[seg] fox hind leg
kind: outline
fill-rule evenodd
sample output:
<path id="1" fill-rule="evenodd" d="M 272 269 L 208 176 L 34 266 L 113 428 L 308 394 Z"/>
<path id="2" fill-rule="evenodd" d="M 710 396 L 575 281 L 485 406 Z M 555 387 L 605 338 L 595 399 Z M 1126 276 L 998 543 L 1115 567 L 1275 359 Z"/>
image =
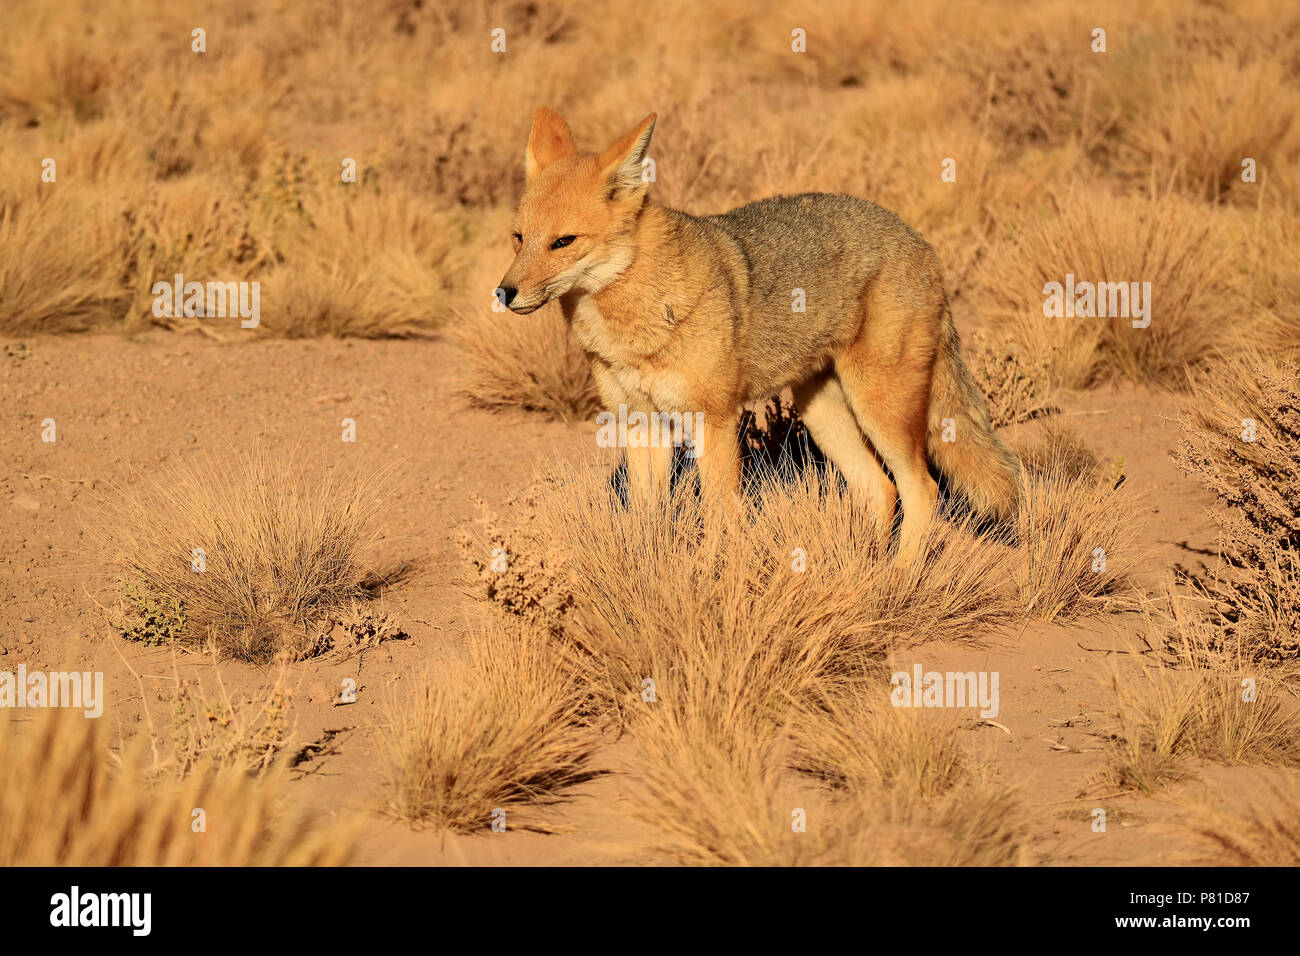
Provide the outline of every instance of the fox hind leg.
<path id="1" fill-rule="evenodd" d="M 868 445 L 839 380 L 830 371 L 825 371 L 793 387 L 794 400 L 800 416 L 816 443 L 843 476 L 851 494 L 865 502 L 883 540 L 887 542 L 894 520 L 897 491 Z"/>
<path id="2" fill-rule="evenodd" d="M 875 302 L 862 334 L 835 358 L 835 368 L 859 424 L 892 473 L 902 505 L 903 514 L 898 555 L 904 564 L 920 557 L 926 534 L 937 508 L 937 484 L 931 476 L 927 459 L 928 411 L 935 353 L 928 322 L 900 308 L 893 302 Z"/>

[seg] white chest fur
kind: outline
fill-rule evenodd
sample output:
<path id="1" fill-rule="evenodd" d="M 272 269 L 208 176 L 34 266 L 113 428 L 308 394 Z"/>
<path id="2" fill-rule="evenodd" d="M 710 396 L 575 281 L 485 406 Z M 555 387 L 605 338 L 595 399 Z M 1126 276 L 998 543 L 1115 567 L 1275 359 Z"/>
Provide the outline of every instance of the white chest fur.
<path id="1" fill-rule="evenodd" d="M 587 351 L 596 355 L 608 365 L 616 383 L 633 397 L 639 395 L 650 398 L 656 409 L 664 411 L 692 411 L 687 377 L 672 369 L 672 362 L 668 357 L 676 346 L 668 326 L 645 338 L 663 339 L 653 357 L 645 354 L 617 332 L 601 313 L 594 296 L 582 295 L 574 299 L 569 310 L 569 317 L 579 344 Z"/>

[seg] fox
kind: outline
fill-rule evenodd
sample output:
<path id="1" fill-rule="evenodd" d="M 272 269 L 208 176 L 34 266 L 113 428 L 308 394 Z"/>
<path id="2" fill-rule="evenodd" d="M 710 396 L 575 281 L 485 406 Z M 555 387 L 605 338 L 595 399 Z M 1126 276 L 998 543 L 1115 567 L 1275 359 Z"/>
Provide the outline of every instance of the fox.
<path id="1" fill-rule="evenodd" d="M 526 316 L 556 299 L 572 334 L 587 356 L 601 402 L 651 416 L 694 415 L 699 424 L 692 437 L 701 495 L 734 513 L 742 494 L 738 431 L 741 407 L 790 389 L 799 418 L 888 542 L 901 504 L 897 557 L 909 562 L 919 555 L 937 510 L 938 485 L 930 466 L 966 499 L 976 514 L 1005 523 L 1018 508 L 1020 461 L 992 427 L 986 399 L 963 360 L 937 254 L 921 235 L 895 214 L 872 202 L 843 194 L 811 193 L 766 198 L 717 215 L 695 216 L 653 202 L 643 170 L 658 115 L 652 113 L 598 154 L 579 151 L 567 122 L 544 105 L 534 115 L 524 154 L 524 187 L 510 227 L 515 257 L 494 294 L 512 313 Z M 628 503 L 644 508 L 662 499 L 672 481 L 672 446 L 627 448 Z"/>

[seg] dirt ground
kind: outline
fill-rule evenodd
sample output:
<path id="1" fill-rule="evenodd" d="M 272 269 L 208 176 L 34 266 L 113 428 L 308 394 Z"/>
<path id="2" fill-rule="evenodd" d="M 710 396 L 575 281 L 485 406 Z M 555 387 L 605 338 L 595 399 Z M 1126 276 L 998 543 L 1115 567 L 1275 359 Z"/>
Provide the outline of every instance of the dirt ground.
<path id="1" fill-rule="evenodd" d="M 570 426 L 526 415 L 478 411 L 457 400 L 458 354 L 439 340 L 213 342 L 201 336 L 158 332 L 140 336 L 41 337 L 7 342 L 0 368 L 5 423 L 0 442 L 0 666 L 104 671 L 107 700 L 104 716 L 126 735 L 166 717 L 169 686 L 177 673 L 213 677 L 212 661 L 122 642 L 106 620 L 115 582 L 86 538 L 84 524 L 97 498 L 183 456 L 224 455 L 266 444 L 297 449 L 328 464 L 353 456 L 393 464 L 372 565 L 379 570 L 408 567 L 381 599 L 409 635 L 345 662 L 298 662 L 291 670 L 293 747 L 316 745 L 294 769 L 293 797 L 324 812 L 377 807 L 382 759 L 376 732 L 390 704 L 426 665 L 462 653 L 477 612 L 457 583 L 463 562 L 452 535 L 474 516 L 473 495 L 500 507 L 549 461 L 595 461 L 594 424 Z M 982 635 L 958 648 L 925 643 L 907 658 L 930 669 L 999 671 L 1003 706 L 995 722 L 969 730 L 1005 778 L 1018 784 L 1035 821 L 1032 850 L 1036 864 L 1177 864 L 1188 845 L 1179 825 L 1180 801 L 1249 790 L 1259 770 L 1207 768 L 1156 797 L 1101 797 L 1095 777 L 1102 762 L 1101 740 L 1112 706 L 1106 676 L 1137 624 L 1132 616 L 1111 616 L 1100 624 L 1024 626 Z M 599 765 L 610 772 L 580 787 L 554 812 L 558 833 L 448 834 L 375 818 L 363 837 L 360 862 L 371 864 L 580 864 L 649 862 L 655 836 L 616 812 L 632 768 L 625 743 L 611 739 Z M 1212 555 L 1213 530 L 1203 511 L 1210 499 L 1171 464 L 1176 402 L 1154 391 L 1127 387 L 1067 395 L 1060 405 L 1103 461 L 1122 455 L 1129 480 L 1144 496 L 1147 583 L 1157 582 L 1174 566 L 1198 567 Z M 273 681 L 272 669 L 224 661 L 219 675 L 232 697 L 256 699 Z M 336 704 L 342 679 L 357 678 L 357 703 Z M 1111 822 L 1105 835 L 1091 832 L 1091 811 L 1101 805 Z M 356 444 L 340 441 L 343 418 L 356 420 Z M 56 442 L 41 441 L 42 421 L 56 422 Z"/>

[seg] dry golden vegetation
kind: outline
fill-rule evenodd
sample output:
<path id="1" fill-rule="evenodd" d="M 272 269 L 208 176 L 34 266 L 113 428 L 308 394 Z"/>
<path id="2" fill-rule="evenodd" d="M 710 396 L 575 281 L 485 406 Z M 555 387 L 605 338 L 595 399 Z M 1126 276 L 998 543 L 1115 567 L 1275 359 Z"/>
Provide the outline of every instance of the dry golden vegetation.
<path id="1" fill-rule="evenodd" d="M 1017 583 L 1024 612 L 1045 621 L 1076 617 L 1090 613 L 1132 609 L 1140 595 L 1131 577 L 1141 564 L 1140 535 L 1128 489 L 1113 476 L 1073 475 L 1065 465 L 1050 467 L 1041 475 L 1027 474 L 1017 519 L 1016 539 L 1021 549 Z"/>
<path id="2" fill-rule="evenodd" d="M 1016 800 L 999 781 L 962 751 L 956 722 L 931 721 L 889 706 L 887 655 L 931 641 L 965 642 L 1027 613 L 1073 615 L 1108 611 L 1124 592 L 1132 520 L 1122 500 L 1106 501 L 1095 480 L 1059 481 L 1033 510 L 1057 529 L 1031 549 L 1017 549 L 960 521 L 935 524 L 922 567 L 903 566 L 881 547 L 867 517 L 829 475 L 810 468 L 796 473 L 756 472 L 751 506 L 740 520 L 698 499 L 684 480 L 659 512 L 625 508 L 603 467 L 556 469 L 515 500 L 510 517 L 487 514 L 463 542 L 469 573 L 466 584 L 484 603 L 549 635 L 581 676 L 588 717 L 602 716 L 634 738 L 636 784 L 625 810 L 663 835 L 657 849 L 678 862 L 765 865 L 807 863 L 1007 864 L 1022 860 Z M 1094 556 L 1081 543 L 1089 522 L 1121 556 L 1104 574 L 1093 571 Z M 823 821 L 803 834 L 791 832 L 791 814 L 799 808 Z M 483 730 L 476 712 L 465 705 L 462 731 Z M 1017 582 L 1030 582 L 1045 592 L 1027 601 Z M 537 696 L 522 676 L 516 679 L 517 696 Z M 481 784 L 499 779 L 495 764 L 481 771 Z M 1046 561 L 1061 580 L 1050 580 L 1040 566 Z"/>
<path id="3" fill-rule="evenodd" d="M 1193 584 L 1213 601 L 1211 616 L 1221 626 L 1225 640 L 1253 658 L 1293 661 L 1300 655 L 1300 365 L 1249 353 L 1224 362 L 1194 380 L 1189 417 L 1182 422 L 1183 437 L 1175 454 L 1179 465 L 1215 495 L 1219 505 L 1212 513 L 1219 530 L 1221 568 Z"/>
<path id="4" fill-rule="evenodd" d="M 304 476 L 304 464 L 293 457 L 258 453 L 197 462 L 189 460 L 104 497 L 90 530 L 122 579 L 122 598 L 112 622 L 126 636 L 162 645 L 176 639 L 200 650 L 212 645 L 220 655 L 263 663 L 284 652 L 295 658 L 331 650 L 336 616 L 355 599 L 366 593 L 365 548 L 373 538 L 383 476 L 342 464 Z"/>
<path id="5" fill-rule="evenodd" d="M 200 328 L 212 336 L 448 336 L 460 347 L 465 400 L 582 423 L 599 407 L 588 365 L 554 304 L 526 318 L 493 310 L 492 290 L 511 259 L 508 230 L 532 110 L 545 102 L 570 120 L 583 148 L 595 148 L 655 110 L 655 200 L 703 215 L 777 193 L 841 191 L 881 202 L 929 237 L 945 265 L 945 282 L 996 427 L 1014 428 L 1024 462 L 1022 506 L 1013 527 L 987 528 L 957 513 L 933 524 L 922 561 L 899 565 L 829 469 L 764 470 L 749 433 L 749 502 L 734 516 L 697 499 L 690 468 L 660 510 L 626 509 L 607 464 L 557 468 L 462 536 L 468 590 L 484 611 L 466 660 L 441 663 L 388 710 L 384 811 L 402 820 L 459 830 L 484 829 L 502 809 L 510 828 L 554 829 L 551 810 L 603 765 L 605 735 L 626 734 L 632 754 L 621 812 L 650 827 L 662 858 L 691 864 L 1012 865 L 1028 861 L 1031 811 L 976 749 L 970 725 L 889 706 L 889 662 L 924 644 L 976 645 L 1011 627 L 1146 610 L 1156 659 L 1117 669 L 1108 786 L 1150 792 L 1198 760 L 1294 767 L 1300 758 L 1284 663 L 1300 648 L 1300 341 L 1300 122 L 1300 10 L 1282 0 L 1234 3 L 985 4 L 856 2 L 623 4 L 399 0 L 317 6 L 286 0 L 122 0 L 107 17 L 92 0 L 11 0 L 0 11 L 0 333 Z M 366 613 L 365 551 L 375 532 L 384 477 L 346 468 L 306 469 L 289 457 L 236 457 L 233 464 L 187 465 L 106 496 L 95 534 L 123 580 L 113 624 L 125 637 L 260 662 L 327 652 L 337 628 L 380 641 L 388 626 Z M 171 779 L 139 785 L 149 770 L 139 742 L 115 750 L 97 721 L 0 726 L 0 764 L 31 785 L 0 789 L 0 863 L 334 863 L 350 858 L 352 830 L 277 815 L 284 696 L 251 713 L 179 683 Z M 1177 461 L 1219 499 L 1221 566 L 1154 600 L 1138 587 L 1141 491 L 1051 416 L 1074 395 L 1122 381 L 1179 392 L 1188 412 Z M 1204 831 L 1228 863 L 1295 863 L 1294 787 L 1244 816 L 1207 818 Z M 153 285 L 180 273 L 190 280 L 261 282 L 263 318 L 255 332 L 228 318 L 153 315 Z M 1046 316 L 1046 285 L 1079 282 L 1150 284 L 1149 320 Z M 195 805 L 209 810 L 208 837 L 188 830 Z M 807 30 L 807 54 L 790 51 L 794 27 Z M 506 30 L 507 53 L 492 52 L 492 28 Z M 1090 47 L 1096 26 L 1106 27 L 1106 52 Z"/>
<path id="6" fill-rule="evenodd" d="M 898 18 L 887 4 L 712 4 L 707 16 L 681 0 L 658 6 L 654 17 L 594 4 L 376 2 L 364 11 L 289 3 L 128 1 L 104 18 L 88 0 L 17 0 L 0 13 L 0 237 L 19 254 L 0 257 L 0 327 L 11 334 L 105 325 L 202 324 L 223 335 L 222 319 L 154 318 L 151 285 L 180 271 L 199 281 L 262 281 L 266 334 L 406 335 L 451 324 L 489 330 L 465 340 L 469 353 L 513 351 L 515 358 L 477 357 L 478 381 L 489 404 L 499 404 L 516 380 L 525 404 L 580 412 L 586 385 L 561 336 L 491 335 L 513 319 L 491 312 L 491 291 L 509 258 L 506 215 L 520 187 L 522 146 L 533 107 L 545 101 L 571 118 L 589 146 L 653 109 L 662 117 L 656 143 L 659 200 L 707 213 L 778 191 L 851 191 L 893 208 L 936 242 L 955 298 L 973 297 L 1038 359 L 1054 339 L 1066 340 L 1050 364 L 1071 385 L 1111 375 L 1155 377 L 1213 343 L 1216 320 L 1247 312 L 1253 289 L 1218 290 L 1219 267 L 1258 255 L 1251 239 L 1286 229 L 1294 200 L 1283 170 L 1298 154 L 1295 11 L 1280 1 L 1237 5 L 1229 10 L 1169 2 L 1079 10 L 1067 2 L 986 10 L 926 1 Z M 1035 322 L 1043 279 L 1097 270 L 1155 284 L 1159 319 L 1141 336 L 1099 323 Z M 506 29 L 507 53 L 491 52 L 491 28 Z M 1107 52 L 1092 52 L 1090 33 L 1105 23 Z M 807 31 L 807 53 L 790 52 L 792 28 Z M 1257 183 L 1241 182 L 1242 159 L 1256 161 Z M 940 179 L 944 159 L 956 160 L 957 183 Z M 1294 259 L 1270 281 L 1295 284 Z M 356 160 L 356 182 L 342 182 L 344 160 Z M 192 51 L 194 29 L 206 29 L 204 53 Z M 56 181 L 40 178 L 46 157 L 55 161 Z M 1277 306 L 1294 322 L 1294 298 Z"/>
<path id="7" fill-rule="evenodd" d="M 1300 865 L 1300 778 L 1294 776 L 1270 782 L 1247 799 L 1244 812 L 1238 808 L 1226 809 L 1220 805 L 1201 804 L 1193 808 L 1193 819 L 1203 847 L 1198 862 L 1213 865 L 1279 867 L 1295 867 Z"/>
<path id="8" fill-rule="evenodd" d="M 1187 757 L 1227 764 L 1250 764 L 1300 768 L 1300 738 L 1295 731 L 1298 717 L 1296 704 L 1278 677 L 1247 657 L 1218 647 L 1218 635 L 1202 619 L 1188 615 L 1176 597 L 1177 613 L 1166 626 L 1170 633 L 1160 636 L 1171 654 L 1169 660 L 1116 669 L 1111 680 L 1118 704 L 1118 724 L 1106 777 L 1114 786 L 1151 792 L 1165 781 L 1185 774 Z"/>
<path id="9" fill-rule="evenodd" d="M 462 830 L 482 829 L 492 824 L 494 814 L 507 813 L 500 821 L 513 828 L 547 829 L 546 820 L 529 811 L 560 798 L 563 789 L 592 775 L 590 761 L 600 737 L 582 716 L 587 695 L 561 648 L 539 629 L 492 624 L 472 641 L 470 661 L 453 664 L 425 676 L 413 698 L 393 704 L 384 740 L 388 761 L 388 811 L 399 818 Z M 522 824 L 514 816 L 523 807 Z"/>
<path id="10" fill-rule="evenodd" d="M 7 866 L 285 866 L 342 865 L 352 858 L 361 823 L 359 819 L 324 820 L 284 809 L 285 771 L 279 764 L 254 777 L 242 767 L 206 762 L 179 779 L 159 779 L 140 738 L 114 748 L 108 721 L 82 719 L 80 714 L 56 709 L 24 723 L 7 716 L 0 719 L 0 757 L 8 771 L 25 785 L 0 788 L 0 864 Z M 201 830 L 194 811 L 203 810 Z"/>

